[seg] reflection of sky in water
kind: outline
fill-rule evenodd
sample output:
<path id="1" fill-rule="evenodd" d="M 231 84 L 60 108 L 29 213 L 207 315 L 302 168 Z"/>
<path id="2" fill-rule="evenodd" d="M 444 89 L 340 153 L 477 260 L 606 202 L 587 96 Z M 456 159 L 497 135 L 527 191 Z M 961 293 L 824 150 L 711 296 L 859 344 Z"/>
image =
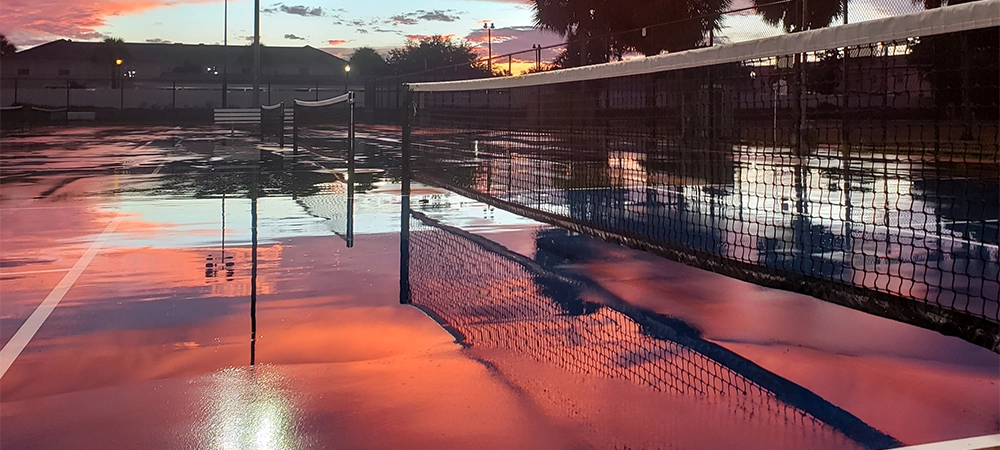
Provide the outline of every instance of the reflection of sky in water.
<path id="1" fill-rule="evenodd" d="M 266 367 L 250 368 L 230 368 L 211 375 L 206 394 L 202 399 L 206 423 L 201 431 L 201 448 L 222 449 L 292 449 L 302 447 L 296 428 L 296 420 L 291 402 L 280 385 L 281 379 Z"/>
<path id="2" fill-rule="evenodd" d="M 115 210 L 128 216 L 130 221 L 150 226 L 121 230 L 110 238 L 113 245 L 128 248 L 156 247 L 161 248 L 181 248 L 215 246 L 219 244 L 221 237 L 223 198 L 219 196 L 211 198 L 147 197 L 121 197 L 116 200 Z M 334 230 L 341 232 L 346 228 L 346 193 L 328 189 L 307 197 L 271 196 L 258 198 L 258 232 L 261 245 L 295 237 L 332 235 Z M 460 226 L 487 231 L 496 227 L 536 223 L 531 220 L 446 191 L 413 195 L 412 207 L 417 210 L 435 210 Z M 398 191 L 389 190 L 383 191 L 376 190 L 355 195 L 355 234 L 398 233 L 400 208 Z M 236 246 L 249 245 L 251 240 L 251 200 L 245 197 L 226 197 L 225 202 L 226 244 Z"/>

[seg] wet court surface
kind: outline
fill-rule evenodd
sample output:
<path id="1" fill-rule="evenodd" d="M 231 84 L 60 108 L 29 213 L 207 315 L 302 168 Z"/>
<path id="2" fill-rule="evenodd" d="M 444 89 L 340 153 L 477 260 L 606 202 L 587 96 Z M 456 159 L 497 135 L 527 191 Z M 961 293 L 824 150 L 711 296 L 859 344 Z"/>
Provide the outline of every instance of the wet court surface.
<path id="1" fill-rule="evenodd" d="M 392 131 L 362 133 L 361 175 L 348 186 L 336 158 L 308 153 L 292 163 L 260 163 L 254 139 L 212 129 L 58 129 L 4 137 L 0 157 L 0 342 L 3 346 L 1 448 L 882 448 L 1000 433 L 1000 356 L 964 341 L 787 292 L 763 288 L 557 229 L 432 187 L 413 184 L 408 221 L 402 228 L 399 156 Z M 355 190 L 352 247 L 347 248 L 347 188 Z M 42 323 L 37 320 L 46 305 L 56 305 Z"/>

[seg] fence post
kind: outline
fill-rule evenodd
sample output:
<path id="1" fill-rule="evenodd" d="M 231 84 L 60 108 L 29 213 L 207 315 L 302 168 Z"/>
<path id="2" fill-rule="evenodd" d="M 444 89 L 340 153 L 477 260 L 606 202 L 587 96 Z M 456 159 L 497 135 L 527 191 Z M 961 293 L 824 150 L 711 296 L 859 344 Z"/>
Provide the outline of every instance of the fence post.
<path id="1" fill-rule="evenodd" d="M 14 103 L 17 104 L 18 102 L 18 90 L 19 78 L 15 78 L 14 81 Z"/>

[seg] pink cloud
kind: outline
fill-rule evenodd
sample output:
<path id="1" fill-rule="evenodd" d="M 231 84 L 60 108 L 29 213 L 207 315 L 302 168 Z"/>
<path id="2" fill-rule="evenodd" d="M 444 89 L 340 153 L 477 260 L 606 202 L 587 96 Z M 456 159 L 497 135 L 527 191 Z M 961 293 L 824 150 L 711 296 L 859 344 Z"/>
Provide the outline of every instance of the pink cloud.
<path id="1" fill-rule="evenodd" d="M 140 13 L 152 9 L 187 3 L 206 3 L 214 0 L 20 0 L 6 0 L 3 4 L 3 19 L 5 31 L 8 37 L 19 45 L 32 45 L 59 38 L 67 38 L 83 40 L 94 40 L 105 36 L 97 30 L 105 26 L 108 17 Z"/>
<path id="2" fill-rule="evenodd" d="M 412 34 L 404 35 L 408 40 L 415 41 L 419 41 L 423 39 L 431 37 L 431 35 Z M 447 34 L 445 35 L 440 35 L 443 39 L 449 40 L 453 39 L 458 36 L 455 34 Z"/>
<path id="3" fill-rule="evenodd" d="M 335 47 L 338 46 L 343 45 L 349 42 L 348 40 L 340 39 L 335 39 L 331 40 L 328 40 L 327 43 L 331 46 Z"/>

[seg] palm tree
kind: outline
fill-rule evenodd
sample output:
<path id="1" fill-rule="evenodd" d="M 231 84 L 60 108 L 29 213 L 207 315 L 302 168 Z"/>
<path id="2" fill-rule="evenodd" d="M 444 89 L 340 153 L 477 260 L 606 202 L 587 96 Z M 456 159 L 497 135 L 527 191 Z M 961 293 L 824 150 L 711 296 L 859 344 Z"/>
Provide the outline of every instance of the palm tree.
<path id="1" fill-rule="evenodd" d="M 17 50 L 15 45 L 7 39 L 5 35 L 0 34 L 0 57 L 7 57 L 14 56 Z"/>
<path id="2" fill-rule="evenodd" d="M 788 33 L 827 27 L 835 18 L 840 17 L 844 14 L 844 2 L 840 0 L 796 0 L 786 3 L 772 4 L 775 0 L 752 0 L 754 6 L 764 22 L 781 28 Z M 803 7 L 806 8 L 807 20 L 803 20 Z"/>
<path id="3" fill-rule="evenodd" d="M 605 62 L 629 52 L 637 52 L 647 55 L 657 54 L 663 51 L 680 51 L 703 45 L 705 34 L 711 30 L 719 29 L 720 13 L 730 6 L 732 0 L 666 0 L 609 2 L 601 0 L 533 0 L 536 27 L 554 32 L 567 39 L 567 50 L 559 62 L 572 65 L 576 59 L 583 64 Z"/>
<path id="4" fill-rule="evenodd" d="M 111 84 L 111 88 L 117 88 L 119 80 L 119 66 L 125 62 L 128 56 L 124 40 L 120 38 L 107 37 L 95 51 L 91 56 L 91 61 L 96 64 L 109 68 Z"/>

